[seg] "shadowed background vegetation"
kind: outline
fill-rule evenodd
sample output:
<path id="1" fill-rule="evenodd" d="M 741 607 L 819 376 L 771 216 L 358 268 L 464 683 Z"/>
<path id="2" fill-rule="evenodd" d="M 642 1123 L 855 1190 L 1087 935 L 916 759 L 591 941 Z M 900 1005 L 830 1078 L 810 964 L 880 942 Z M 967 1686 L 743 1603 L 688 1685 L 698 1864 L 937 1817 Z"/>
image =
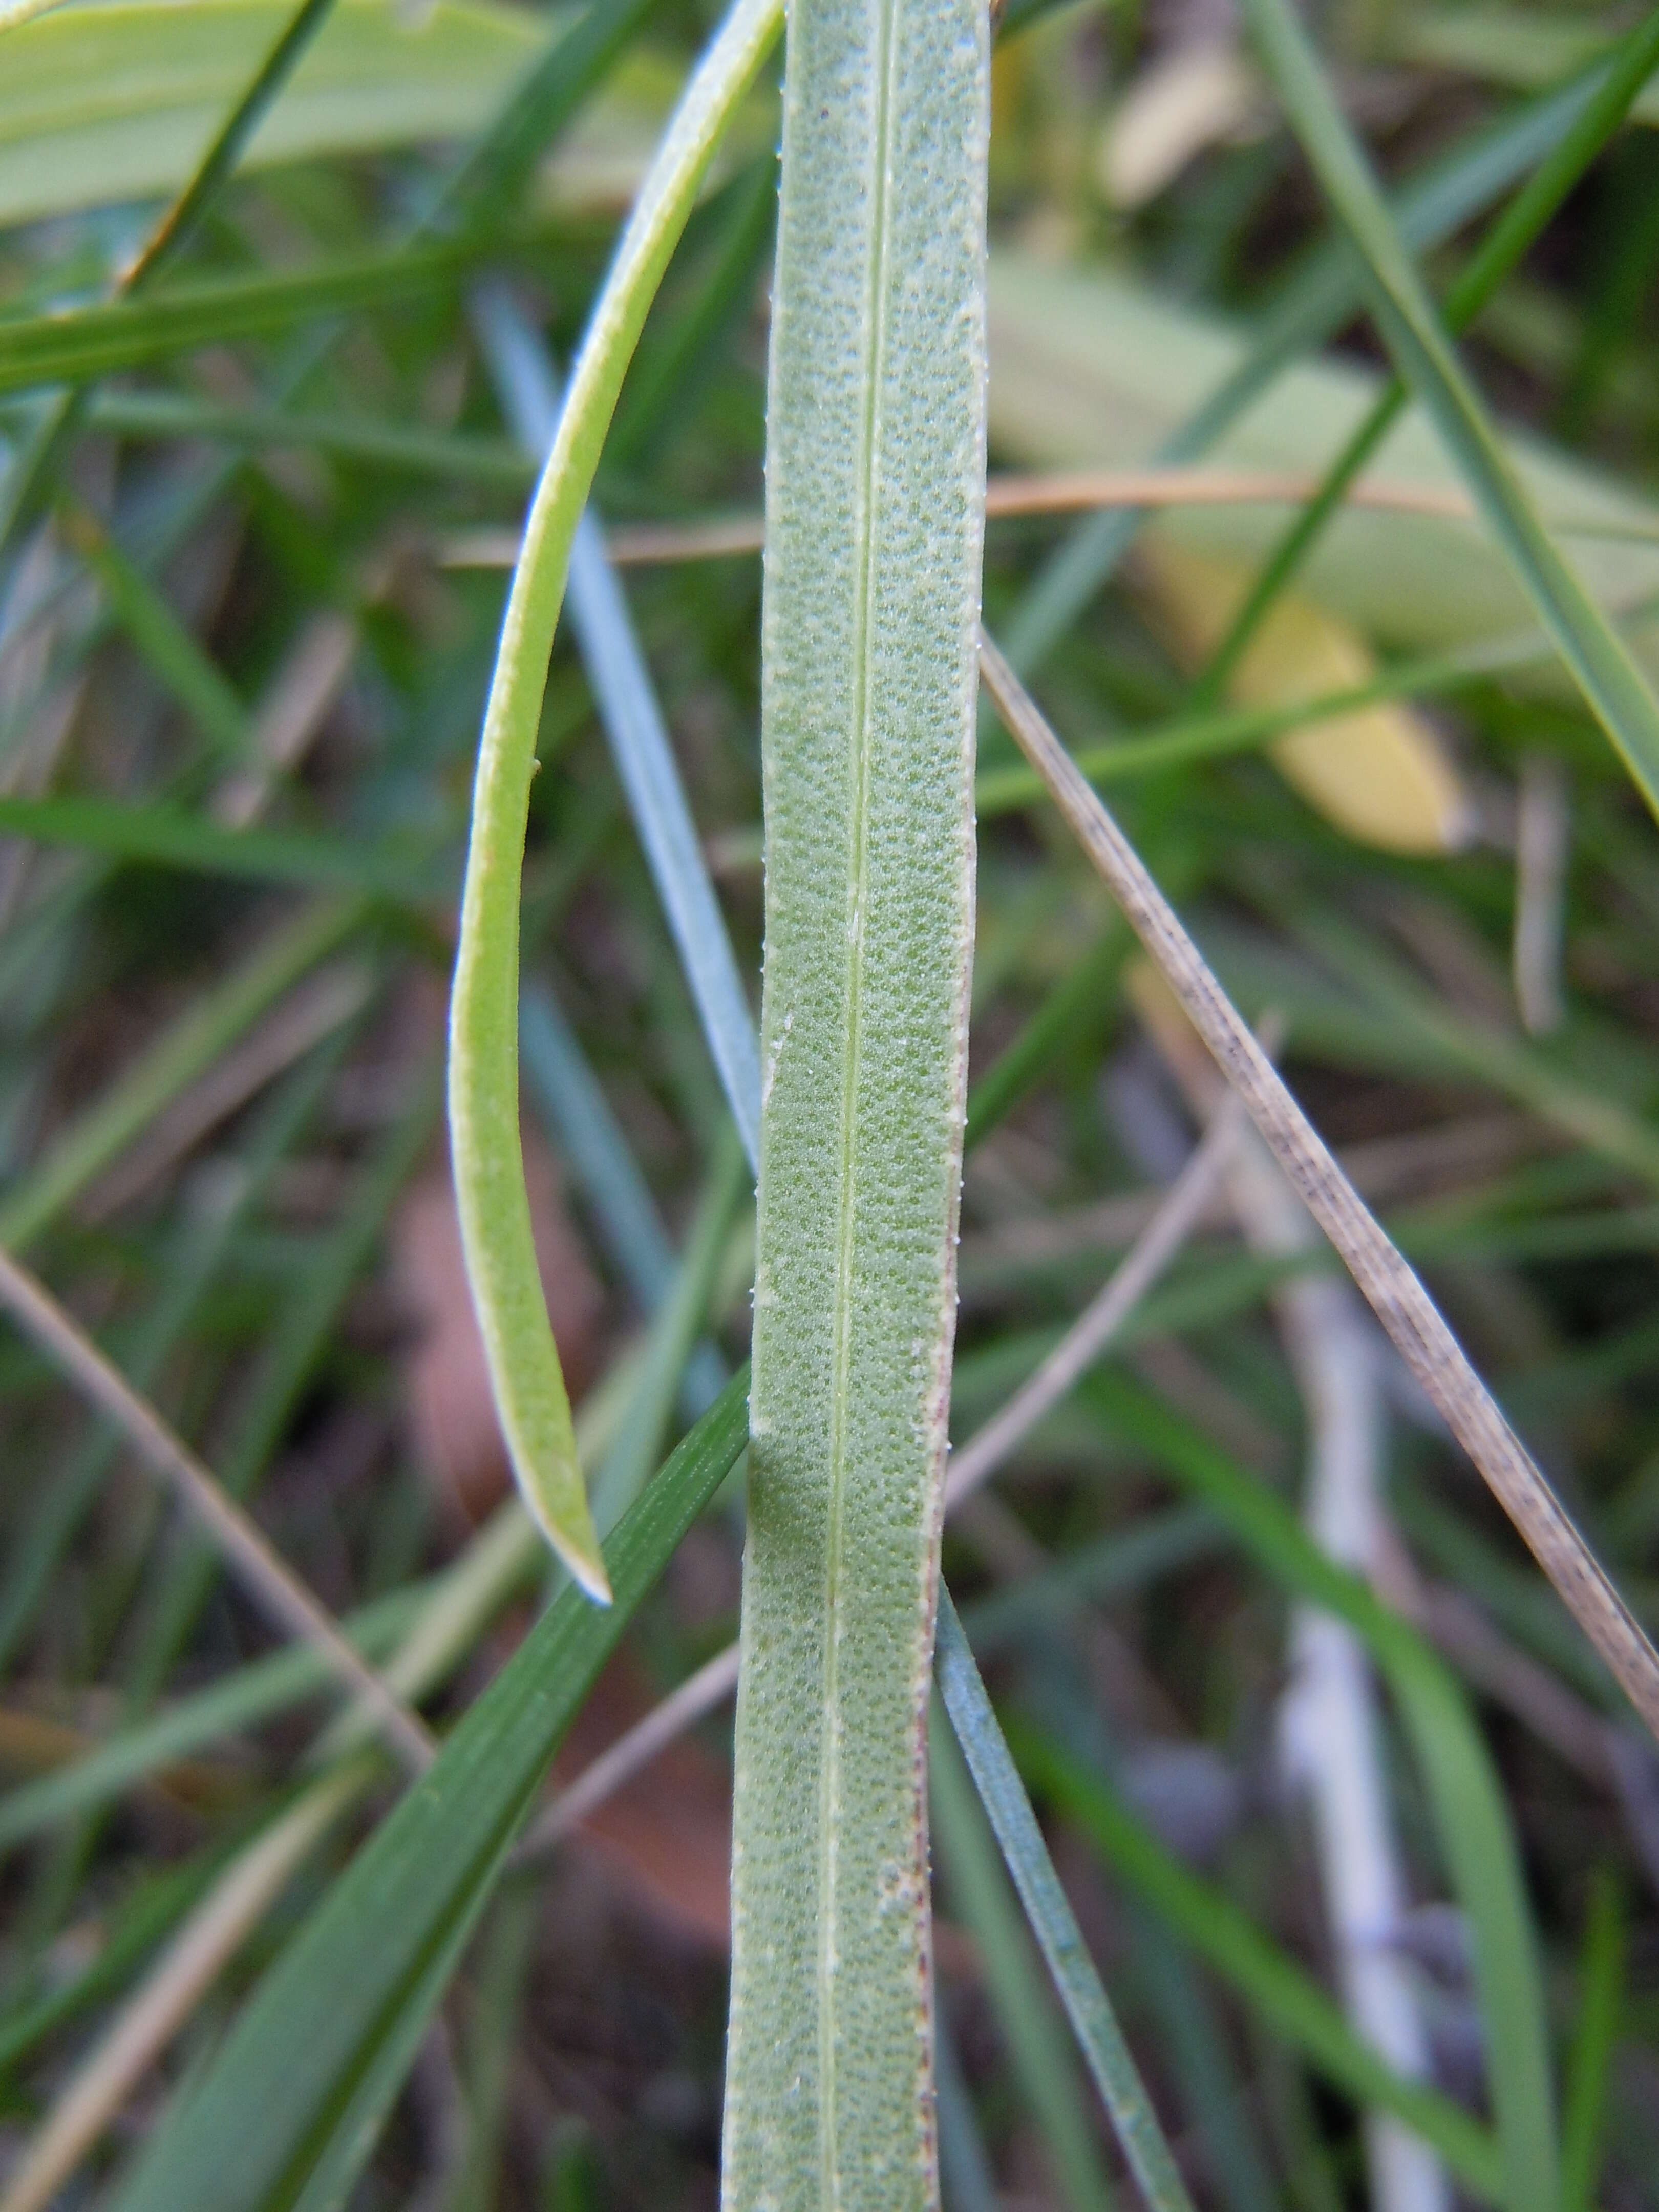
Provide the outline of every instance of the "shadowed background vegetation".
<path id="1" fill-rule="evenodd" d="M 0 2204 L 697 2208 L 715 2202 L 725 2019 L 731 1723 L 720 1674 L 689 1729 L 610 1792 L 533 1814 L 702 1668 L 736 1628 L 751 1184 L 726 1095 L 759 1000 L 759 560 L 769 280 L 777 208 L 775 58 L 740 107 L 653 307 L 599 464 L 598 547 L 574 578 L 543 711 L 524 887 L 521 1050 L 532 1216 L 583 1459 L 619 1602 L 585 1610 L 561 1580 L 512 1493 L 463 1272 L 441 1121 L 445 1009 L 473 763 L 518 524 L 617 228 L 715 11 L 653 0 L 544 11 L 504 0 L 0 0 L 0 1245 L 70 1310 L 82 1334 L 0 1335 Z M 1387 0 L 1330 9 L 1311 27 L 1483 400 L 1460 460 L 1445 416 L 1391 401 L 1366 276 L 1225 0 L 1009 1 L 994 61 L 986 618 L 1490 1381 L 1639 1619 L 1659 1620 L 1659 838 L 1638 706 L 1620 762 L 1538 630 L 1496 439 L 1556 546 L 1650 679 L 1659 671 L 1659 41 L 1640 17 Z M 945 1567 L 1067 1893 L 1194 2201 L 1219 2212 L 1432 2207 L 1378 2179 L 1377 2115 L 1400 2121 L 1471 2202 L 1636 2208 L 1659 2157 L 1659 1754 L 1437 1418 L 1254 1154 L 1237 1152 L 1159 1279 L 951 1520 Z M 981 711 L 977 915 L 953 1436 L 960 1446 L 1030 1377 L 1140 1233 L 1216 1116 L 1208 1061 L 1019 752 Z M 1105 2205 L 1133 2184 L 1060 2013 L 974 1784 L 997 1809 L 962 1682 L 934 1734 L 939 2126 L 949 2211 Z M 273 1554 L 441 1740 L 462 1724 L 443 1790 L 404 1800 L 405 1732 L 338 1713 L 343 1662 L 322 1626 L 281 1610 Z M 270 1540 L 264 1565 L 215 1549 L 167 1445 L 138 1449 L 88 1399 L 92 1339 Z M 1399 1908 L 1385 1926 L 1343 1922 L 1339 1819 L 1373 1789 Z M 1355 1990 L 1364 1955 L 1382 1954 L 1417 2057 L 1379 2054 Z M 1359 1702 L 1310 1707 L 1318 1627 L 1340 1613 Z M 666 732 L 697 836 L 676 848 L 652 747 Z M 331 2057 L 365 1958 L 384 1966 L 372 2027 Z M 699 902 L 699 848 L 736 955 L 737 988 Z M 1611 66 L 1626 73 L 1610 112 L 1583 120 Z"/>

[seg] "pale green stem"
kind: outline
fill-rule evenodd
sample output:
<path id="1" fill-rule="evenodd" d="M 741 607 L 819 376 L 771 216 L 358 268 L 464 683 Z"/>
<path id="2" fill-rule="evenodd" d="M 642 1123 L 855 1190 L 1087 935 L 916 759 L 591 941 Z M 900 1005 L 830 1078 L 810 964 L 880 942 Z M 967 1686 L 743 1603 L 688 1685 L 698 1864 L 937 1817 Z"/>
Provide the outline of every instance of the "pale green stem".
<path id="1" fill-rule="evenodd" d="M 983 501 L 983 237 L 988 66 L 986 11 L 973 0 L 792 0 L 769 399 L 762 726 L 767 857 L 762 1118 L 748 1527 L 734 1792 L 732 1981 L 722 2188 L 730 2212 L 921 2212 L 937 2200 L 931 2088 L 931 1966 L 923 1776 L 954 1303 L 954 1236 L 963 1126 L 972 902 L 973 609 L 977 605 Z"/>

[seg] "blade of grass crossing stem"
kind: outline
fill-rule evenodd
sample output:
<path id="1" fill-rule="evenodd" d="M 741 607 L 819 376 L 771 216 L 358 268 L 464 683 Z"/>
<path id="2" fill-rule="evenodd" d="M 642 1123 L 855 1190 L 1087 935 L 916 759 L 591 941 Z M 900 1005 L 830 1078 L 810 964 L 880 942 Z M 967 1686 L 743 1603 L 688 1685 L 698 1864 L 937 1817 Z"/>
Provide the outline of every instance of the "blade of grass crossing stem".
<path id="1" fill-rule="evenodd" d="M 1442 312 L 1447 328 L 1455 334 L 1473 321 L 1526 252 L 1628 113 L 1632 104 L 1659 63 L 1659 9 L 1653 10 L 1614 51 L 1593 94 L 1559 143 L 1550 151 L 1490 230 L 1447 293 Z M 1318 495 L 1291 525 L 1270 555 L 1204 675 L 1196 694 L 1202 702 L 1219 696 L 1270 605 L 1295 574 L 1322 529 L 1399 415 L 1408 395 L 1397 377 L 1376 403 L 1329 470 Z"/>
<path id="2" fill-rule="evenodd" d="M 328 897 L 314 903 L 261 944 L 242 965 L 209 989 L 56 1140 L 46 1155 L 0 1202 L 0 1245 L 19 1252 L 37 1238 L 190 1083 L 195 1080 L 291 986 L 339 945 L 365 920 L 368 906 L 362 899 Z"/>
<path id="3" fill-rule="evenodd" d="M 1363 262 L 1370 307 L 1391 354 L 1435 424 L 1522 585 L 1588 702 L 1656 814 L 1659 812 L 1659 707 L 1628 651 L 1541 524 L 1437 318 L 1359 147 L 1335 102 L 1317 54 L 1287 0 L 1244 0 L 1245 12 L 1266 70 L 1326 194 Z"/>
<path id="4" fill-rule="evenodd" d="M 1394 204 L 1403 240 L 1419 251 L 1441 244 L 1547 155 L 1579 117 L 1607 73 L 1600 62 L 1498 123 L 1402 190 Z M 1344 241 L 1336 241 L 1320 250 L 1262 320 L 1252 352 L 1151 457 L 1158 464 L 1176 465 L 1200 458 L 1296 356 L 1322 344 L 1351 318 L 1358 301 L 1358 275 Z M 1114 573 L 1145 518 L 1144 509 L 1100 513 L 1079 525 L 1039 571 L 1006 628 L 1004 643 L 1012 665 L 1025 674 L 1034 670 Z"/>
<path id="5" fill-rule="evenodd" d="M 595 518 L 585 511 L 577 525 L 569 555 L 568 599 L 570 616 L 617 767 L 717 1068 L 753 1169 L 758 1158 L 760 1079 L 754 1020 L 741 983 L 647 664 Z M 474 295 L 475 319 L 514 435 L 528 453 L 545 454 L 556 431 L 558 403 L 557 379 L 546 348 L 503 286 L 491 285 Z"/>
<path id="6" fill-rule="evenodd" d="M 115 2199 L 119 2212 L 172 2212 L 178 2205 L 213 2203 L 216 2212 L 264 2212 L 303 2205 L 311 2212 L 343 2199 L 398 2082 L 396 2066 L 410 2061 L 447 1978 L 489 1895 L 557 1745 L 641 1601 L 744 1445 L 746 1377 L 738 1377 L 672 1455 L 618 1528 L 605 1553 L 614 1604 L 596 1609 L 574 1588 L 556 1600 L 455 1730 L 420 1787 L 408 1793 L 331 1888 L 266 1977 L 201 2080 L 155 2131 L 134 2175 Z"/>
<path id="7" fill-rule="evenodd" d="M 948 1401 L 972 932 L 974 663 L 985 468 L 983 267 L 989 64 L 987 12 L 970 0 L 811 0 L 791 18 L 769 386 L 761 714 L 766 858 L 762 1117 L 748 1520 L 735 1757 L 732 1986 L 722 2162 L 728 2207 L 841 2205 L 848 2212 L 920 2212 L 937 2201 L 931 2081 L 924 1733 Z"/>
<path id="8" fill-rule="evenodd" d="M 1050 1992 L 1040 1978 L 1020 1913 L 956 1741 L 936 1721 L 930 1730 L 929 1778 L 935 1849 L 946 1876 L 948 1899 L 974 1939 L 980 1968 L 1025 2100 L 1040 2126 L 1044 2156 L 1073 2208 L 1106 2208 L 1112 2201 L 1070 2044 L 1054 2010 Z"/>
<path id="9" fill-rule="evenodd" d="M 510 592 L 481 740 L 452 1006 L 449 1101 L 453 1162 L 467 1269 L 500 1415 L 518 1480 L 544 1533 L 590 1595 L 605 1597 L 605 1577 L 574 1449 L 568 1405 L 537 1268 L 518 1124 L 519 929 L 522 860 L 542 698 L 574 538 L 623 374 L 649 305 L 727 121 L 769 52 L 781 24 L 778 0 L 738 0 L 694 74 L 647 179 L 591 319 L 551 447 L 532 501 Z"/>
<path id="10" fill-rule="evenodd" d="M 601 1533 L 630 1504 L 660 1452 L 662 1438 L 691 1352 L 708 1323 L 710 1296 L 734 1214 L 748 1188 L 747 1167 L 736 1133 L 727 1123 L 720 1132 L 705 1185 L 688 1233 L 682 1258 L 653 1321 L 644 1362 L 613 1444 L 593 1487 L 593 1512 Z"/>
<path id="11" fill-rule="evenodd" d="M 1010 1722 L 1010 1735 L 1022 1769 L 1031 1778 L 1038 1795 L 1078 1826 L 1125 1881 L 1241 1995 L 1276 2036 L 1305 2056 L 1327 2081 L 1358 2102 L 1396 2114 L 1437 2150 L 1461 2182 L 1490 2203 L 1503 2203 L 1499 2164 L 1491 2133 L 1440 2092 L 1397 2074 L 1356 2034 L 1334 2000 L 1226 1894 L 1188 1869 L 1127 1806 L 1104 1777 L 1024 1723 Z"/>
<path id="12" fill-rule="evenodd" d="M 1549 2212 L 1558 2203 L 1559 2164 L 1546 2010 L 1535 1937 L 1506 1800 L 1462 1692 L 1443 1662 L 1407 1624 L 1314 1545 L 1288 1508 L 1152 1396 L 1121 1374 L 1097 1371 L 1083 1385 L 1085 1396 L 1116 1429 L 1127 1431 L 1223 1516 L 1265 1569 L 1295 1593 L 1345 1620 L 1364 1640 L 1387 1681 L 1425 1781 L 1451 1885 L 1469 1926 L 1503 2174 L 1503 2199 L 1510 2212 Z"/>
<path id="13" fill-rule="evenodd" d="M 935 1671 L 939 1692 L 954 1732 L 1069 2019 L 1149 2212 L 1192 2212 L 1189 2199 L 1166 2139 L 1054 1870 L 1032 1810 L 948 1593 L 940 1592 Z"/>
<path id="14" fill-rule="evenodd" d="M 1595 2201 L 1626 1968 L 1627 1935 L 1623 1899 L 1616 1880 L 1605 1868 L 1598 1869 L 1592 1884 L 1579 1964 L 1577 2016 L 1568 2061 L 1563 2146 L 1562 2212 L 1590 2212 Z"/>

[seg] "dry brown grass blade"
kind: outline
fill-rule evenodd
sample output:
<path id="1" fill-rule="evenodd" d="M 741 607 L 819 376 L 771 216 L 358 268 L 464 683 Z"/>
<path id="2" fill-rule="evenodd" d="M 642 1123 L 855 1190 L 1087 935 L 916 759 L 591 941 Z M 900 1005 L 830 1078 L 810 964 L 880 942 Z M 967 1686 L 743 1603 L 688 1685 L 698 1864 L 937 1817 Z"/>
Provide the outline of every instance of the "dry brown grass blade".
<path id="1" fill-rule="evenodd" d="M 1310 500 L 1322 487 L 1319 477 L 1293 472 L 1170 467 L 1136 469 L 1094 468 L 1001 474 L 987 480 L 986 514 L 995 520 L 1114 508 L 1263 504 L 1296 506 Z M 608 531 L 605 544 L 613 566 L 653 565 L 750 555 L 762 550 L 764 525 L 759 514 L 736 514 L 679 524 L 641 524 Z M 1381 482 L 1356 483 L 1346 495 L 1346 504 L 1370 510 L 1453 520 L 1470 520 L 1474 511 L 1467 497 L 1455 488 Z M 445 540 L 440 556 L 444 565 L 457 567 L 512 567 L 517 560 L 520 539 L 513 531 L 479 528 Z"/>
<path id="2" fill-rule="evenodd" d="M 386 1742 L 402 1763 L 417 1775 L 424 1772 L 435 1753 L 428 1732 L 354 1648 L 325 1608 L 282 1559 L 251 1518 L 227 1495 L 209 1469 L 173 1432 L 31 1273 L 9 1255 L 0 1251 L 0 1305 L 85 1397 L 115 1423 L 140 1457 L 169 1484 L 271 1620 L 286 1632 L 312 1644 L 344 1686 L 369 1706 Z"/>
<path id="3" fill-rule="evenodd" d="M 985 685 L 1010 732 L 1065 816 L 1289 1179 L 1350 1271 L 1404 1360 L 1511 1518 L 1528 1546 L 1655 1737 L 1659 1737 L 1659 1656 L 1474 1369 L 1421 1283 L 1371 1215 L 1281 1080 L 1134 851 L 994 643 L 983 637 L 980 660 Z"/>

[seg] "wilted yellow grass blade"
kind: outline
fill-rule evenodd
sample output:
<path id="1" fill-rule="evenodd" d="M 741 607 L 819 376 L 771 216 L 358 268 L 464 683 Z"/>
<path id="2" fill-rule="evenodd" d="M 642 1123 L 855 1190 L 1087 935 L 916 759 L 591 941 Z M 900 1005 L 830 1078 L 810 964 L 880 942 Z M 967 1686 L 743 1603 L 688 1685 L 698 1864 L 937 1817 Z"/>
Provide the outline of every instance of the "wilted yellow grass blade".
<path id="1" fill-rule="evenodd" d="M 1388 850 L 1420 854 L 1451 851 L 1467 842 L 1474 814 L 1470 801 L 1437 732 L 1423 716 L 1407 706 L 1386 701 L 1334 719 L 1302 726 L 1281 737 L 1270 750 L 1273 763 L 1308 802 L 1349 836 Z M 1304 598 L 1285 592 L 1269 609 L 1229 682 L 1229 697 L 1237 705 L 1255 708 L 1288 707 L 1368 684 L 1377 672 L 1374 656 L 1358 632 Z M 1248 566 L 1200 553 L 1166 539 L 1146 539 L 1136 566 L 1154 618 L 1178 659 L 1193 672 L 1202 666 L 1219 644 L 1250 580 Z"/>

